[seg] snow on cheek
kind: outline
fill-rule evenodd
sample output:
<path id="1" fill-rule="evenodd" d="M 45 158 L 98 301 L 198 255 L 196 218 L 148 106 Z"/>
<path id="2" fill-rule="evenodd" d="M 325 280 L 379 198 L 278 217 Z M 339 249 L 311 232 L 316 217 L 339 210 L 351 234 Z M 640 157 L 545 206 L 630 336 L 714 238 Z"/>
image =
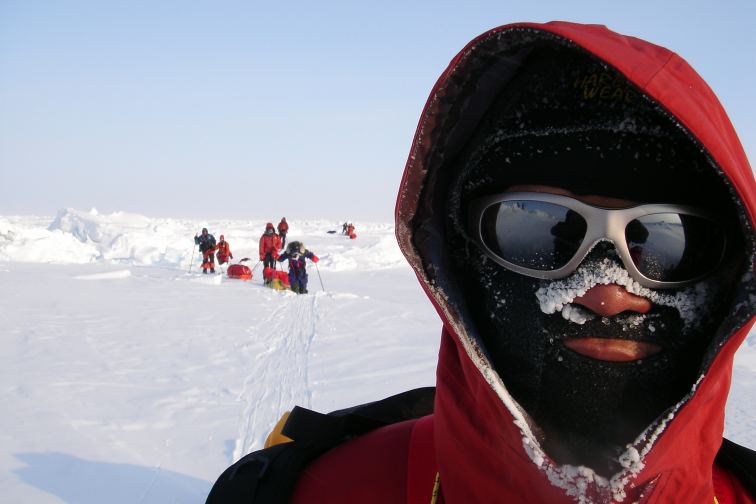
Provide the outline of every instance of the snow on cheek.
<path id="1" fill-rule="evenodd" d="M 574 299 L 583 295 L 593 286 L 601 284 L 605 285 L 614 284 L 622 286 L 629 292 L 648 299 L 654 304 L 675 308 L 679 313 L 687 330 L 694 327 L 706 316 L 709 301 L 712 297 L 710 285 L 705 282 L 699 282 L 693 286 L 675 292 L 671 294 L 643 287 L 629 276 L 628 272 L 614 261 L 605 258 L 601 260 L 586 262 L 567 278 L 554 281 L 545 281 L 535 294 L 542 312 L 548 314 L 560 312 L 564 319 L 581 325 L 595 317 L 589 311 L 573 304 Z M 632 319 L 638 324 L 643 320 Z"/>

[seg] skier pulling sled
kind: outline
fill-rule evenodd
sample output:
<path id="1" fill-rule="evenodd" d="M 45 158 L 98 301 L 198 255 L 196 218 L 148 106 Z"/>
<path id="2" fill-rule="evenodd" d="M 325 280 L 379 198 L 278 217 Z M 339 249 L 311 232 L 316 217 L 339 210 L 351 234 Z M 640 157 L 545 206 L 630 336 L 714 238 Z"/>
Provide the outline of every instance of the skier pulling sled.
<path id="1" fill-rule="evenodd" d="M 288 245 L 285 252 L 279 256 L 278 261 L 282 262 L 288 259 L 289 271 L 288 276 L 288 280 L 292 290 L 298 294 L 305 294 L 309 291 L 307 289 L 308 277 L 306 269 L 306 259 L 310 259 L 313 263 L 317 263 L 320 259 L 314 254 L 305 248 L 304 244 L 298 241 L 294 241 Z"/>

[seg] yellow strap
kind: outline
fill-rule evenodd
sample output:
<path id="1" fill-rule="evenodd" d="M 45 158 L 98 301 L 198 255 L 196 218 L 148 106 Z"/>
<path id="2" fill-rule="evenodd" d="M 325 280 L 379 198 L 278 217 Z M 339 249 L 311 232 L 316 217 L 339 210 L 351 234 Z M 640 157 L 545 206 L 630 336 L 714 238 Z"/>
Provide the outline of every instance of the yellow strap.
<path id="1" fill-rule="evenodd" d="M 440 474 L 437 472 L 434 483 L 430 504 L 436 504 L 437 502 L 440 491 Z"/>
<path id="2" fill-rule="evenodd" d="M 280 418 L 271 432 L 267 437 L 264 444 L 264 448 L 268 448 L 276 445 L 293 441 L 292 439 L 282 434 L 282 430 L 289 416 L 290 411 L 286 411 Z"/>
<path id="3" fill-rule="evenodd" d="M 714 504 L 719 504 L 719 502 L 717 498 L 716 497 L 715 495 L 714 498 Z"/>

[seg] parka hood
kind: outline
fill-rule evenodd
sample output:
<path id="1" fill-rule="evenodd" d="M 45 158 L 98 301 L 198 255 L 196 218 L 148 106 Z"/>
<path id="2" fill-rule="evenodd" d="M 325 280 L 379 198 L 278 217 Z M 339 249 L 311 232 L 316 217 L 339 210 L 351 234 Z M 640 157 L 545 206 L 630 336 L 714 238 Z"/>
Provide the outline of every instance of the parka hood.
<path id="1" fill-rule="evenodd" d="M 456 56 L 435 84 L 420 118 L 399 191 L 396 208 L 396 234 L 401 248 L 444 323 L 437 377 L 435 420 L 435 443 L 442 489 L 447 502 L 489 502 L 493 494 L 503 503 L 514 497 L 527 497 L 534 502 L 712 502 L 711 471 L 724 429 L 724 407 L 730 384 L 733 356 L 754 322 L 753 223 L 756 212 L 756 184 L 741 145 L 725 113 L 711 89 L 685 61 L 667 49 L 593 25 L 555 22 L 544 24 L 522 23 L 495 28 L 474 39 Z M 690 393 L 650 425 L 619 459 L 623 469 L 610 478 L 602 478 L 589 468 L 555 464 L 539 445 L 533 422 L 513 398 L 491 363 L 488 352 L 474 332 L 464 297 L 451 271 L 446 232 L 449 186 L 456 175 L 455 162 L 489 109 L 521 72 L 525 61 L 535 51 L 556 48 L 594 60 L 622 81 L 622 86 L 611 88 L 606 93 L 635 93 L 657 115 L 663 117 L 705 157 L 735 209 L 747 268 L 733 289 L 729 313 L 714 335 L 701 365 L 698 380 L 690 384 Z M 557 129 L 568 135 L 580 129 L 582 117 L 569 111 L 554 123 L 549 122 L 552 112 L 546 105 L 528 117 L 530 139 L 547 137 Z M 641 135 L 650 132 L 642 120 L 622 127 Z M 613 125 L 591 124 L 592 129 L 613 132 Z"/>

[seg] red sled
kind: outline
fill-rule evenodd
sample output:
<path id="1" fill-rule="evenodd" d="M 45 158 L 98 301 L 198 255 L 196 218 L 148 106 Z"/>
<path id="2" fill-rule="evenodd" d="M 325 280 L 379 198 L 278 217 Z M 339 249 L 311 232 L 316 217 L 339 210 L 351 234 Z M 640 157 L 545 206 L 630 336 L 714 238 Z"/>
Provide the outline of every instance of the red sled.
<path id="1" fill-rule="evenodd" d="M 356 233 L 353 232 L 349 234 L 349 238 L 352 239 L 356 239 L 357 236 Z"/>
<path id="2" fill-rule="evenodd" d="M 230 278 L 238 279 L 246 281 L 252 279 L 252 272 L 248 266 L 241 264 L 233 264 L 228 267 L 227 272 L 227 276 Z"/>

